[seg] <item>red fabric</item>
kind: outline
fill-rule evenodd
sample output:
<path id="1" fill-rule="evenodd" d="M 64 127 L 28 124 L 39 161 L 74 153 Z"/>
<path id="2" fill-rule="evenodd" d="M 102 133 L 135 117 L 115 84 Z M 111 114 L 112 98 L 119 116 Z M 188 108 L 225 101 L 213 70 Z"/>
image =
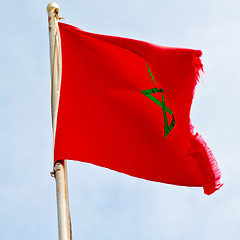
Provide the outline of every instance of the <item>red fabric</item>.
<path id="1" fill-rule="evenodd" d="M 190 123 L 190 110 L 194 90 L 201 65 L 200 57 L 201 51 L 186 49 L 162 47 L 145 42 L 129 39 L 88 33 L 67 24 L 59 23 L 62 49 L 62 78 L 55 143 L 55 162 L 62 159 L 68 159 L 91 163 L 137 177 L 153 181 L 186 186 L 203 186 L 206 194 L 210 194 L 220 187 L 220 172 L 213 156 L 200 136 L 192 134 L 192 127 Z M 163 108 L 144 95 L 141 90 L 156 88 L 163 88 L 167 107 L 172 110 L 176 123 L 168 135 L 164 139 L 164 129 Z M 153 81 L 148 72 L 147 63 L 157 84 Z M 162 101 L 161 93 L 154 93 L 154 97 Z M 167 113 L 169 125 L 171 120 L 171 115 Z"/>

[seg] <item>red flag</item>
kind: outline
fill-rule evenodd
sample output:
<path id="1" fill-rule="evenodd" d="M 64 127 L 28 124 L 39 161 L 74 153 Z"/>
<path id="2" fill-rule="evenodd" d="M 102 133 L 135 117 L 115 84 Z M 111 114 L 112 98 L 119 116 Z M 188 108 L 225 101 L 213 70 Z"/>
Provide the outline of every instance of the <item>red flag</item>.
<path id="1" fill-rule="evenodd" d="M 153 44 L 135 40 L 89 33 L 67 24 L 59 23 L 62 53 L 62 77 L 55 142 L 55 162 L 64 159 L 76 160 L 90 163 L 141 178 L 153 181 L 186 186 L 203 186 L 205 194 L 210 194 L 220 187 L 220 172 L 215 159 L 210 150 L 199 135 L 193 133 L 193 128 L 190 123 L 190 109 L 195 88 L 202 65 L 200 59 L 201 51 L 188 49 L 161 47 Z"/>

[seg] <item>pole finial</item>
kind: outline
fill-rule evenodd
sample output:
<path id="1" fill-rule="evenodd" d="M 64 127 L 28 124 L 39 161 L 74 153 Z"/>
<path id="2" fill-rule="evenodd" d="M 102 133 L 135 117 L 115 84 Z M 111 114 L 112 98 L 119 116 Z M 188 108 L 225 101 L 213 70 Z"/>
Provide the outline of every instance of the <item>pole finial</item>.
<path id="1" fill-rule="evenodd" d="M 55 2 L 52 2 L 48 4 L 47 9 L 48 14 L 50 11 L 55 11 L 55 9 L 58 13 L 59 7 Z"/>

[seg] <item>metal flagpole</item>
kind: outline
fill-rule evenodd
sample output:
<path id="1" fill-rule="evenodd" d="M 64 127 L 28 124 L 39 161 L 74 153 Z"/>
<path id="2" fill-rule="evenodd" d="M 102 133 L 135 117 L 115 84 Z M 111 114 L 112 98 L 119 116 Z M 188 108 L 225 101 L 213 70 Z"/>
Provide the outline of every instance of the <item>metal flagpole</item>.
<path id="1" fill-rule="evenodd" d="M 52 119 L 52 123 L 54 140 L 55 142 L 56 125 L 58 106 L 60 90 L 61 78 L 61 63 L 62 65 L 61 56 L 61 44 L 58 23 L 59 16 L 58 15 L 59 8 L 57 4 L 52 2 L 47 6 L 49 29 L 50 57 L 51 69 L 51 82 L 52 88 L 51 99 Z M 58 208 L 58 220 L 59 240 L 72 240 L 71 223 L 69 209 L 68 191 L 67 178 L 66 161 L 62 160 L 57 162 L 54 167 L 54 171 L 52 174 L 56 180 L 57 210 Z"/>

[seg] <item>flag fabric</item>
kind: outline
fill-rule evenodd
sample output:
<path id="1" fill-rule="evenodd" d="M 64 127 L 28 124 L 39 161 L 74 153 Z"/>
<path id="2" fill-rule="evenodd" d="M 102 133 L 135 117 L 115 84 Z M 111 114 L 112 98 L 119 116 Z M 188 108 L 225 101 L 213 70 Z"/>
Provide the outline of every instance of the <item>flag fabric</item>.
<path id="1" fill-rule="evenodd" d="M 190 110 L 195 88 L 202 65 L 200 59 L 201 51 L 188 49 L 164 47 L 141 41 L 118 37 L 89 33 L 67 24 L 59 23 L 62 54 L 62 75 L 55 141 L 54 161 L 67 159 L 90 163 L 133 176 L 157 182 L 186 186 L 203 187 L 206 194 L 211 194 L 221 187 L 220 178 L 221 174 L 213 154 L 199 134 L 194 132 L 190 119 Z"/>

